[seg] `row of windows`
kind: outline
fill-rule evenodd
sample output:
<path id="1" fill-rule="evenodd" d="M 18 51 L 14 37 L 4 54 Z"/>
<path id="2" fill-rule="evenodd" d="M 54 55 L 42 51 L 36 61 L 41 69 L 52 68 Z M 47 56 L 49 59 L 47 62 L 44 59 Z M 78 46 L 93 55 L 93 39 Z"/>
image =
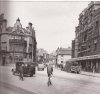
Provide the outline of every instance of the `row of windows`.
<path id="1" fill-rule="evenodd" d="M 79 34 L 78 37 L 79 42 L 83 42 L 89 40 L 94 37 L 97 37 L 99 34 L 99 21 L 96 21 L 94 27 L 90 27 L 92 28 L 86 30 L 86 31 Z"/>
<path id="2" fill-rule="evenodd" d="M 78 51 L 86 51 L 87 50 L 94 51 L 98 50 L 97 47 L 97 42 L 98 44 L 97 39 L 96 41 L 95 39 L 93 44 L 89 43 L 88 44 L 83 46 L 81 44 L 79 47 Z"/>

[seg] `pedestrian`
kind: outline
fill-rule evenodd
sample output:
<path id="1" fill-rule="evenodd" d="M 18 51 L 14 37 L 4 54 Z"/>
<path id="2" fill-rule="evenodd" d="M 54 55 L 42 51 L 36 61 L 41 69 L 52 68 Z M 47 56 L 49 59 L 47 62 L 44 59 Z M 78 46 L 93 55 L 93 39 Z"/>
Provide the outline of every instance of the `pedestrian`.
<path id="1" fill-rule="evenodd" d="M 48 81 L 48 86 L 51 85 L 52 85 L 51 80 L 51 76 L 53 73 L 53 67 L 49 64 L 48 66 L 47 64 L 47 69 Z"/>
<path id="2" fill-rule="evenodd" d="M 63 70 L 63 64 L 61 64 L 61 70 Z"/>
<path id="3" fill-rule="evenodd" d="M 5 57 L 3 55 L 2 59 L 3 63 L 2 64 L 4 67 L 5 63 Z"/>
<path id="4" fill-rule="evenodd" d="M 20 64 L 19 70 L 19 74 L 20 80 L 24 81 L 22 80 L 24 80 L 23 75 L 24 68 L 24 64 L 22 64 L 21 66 Z"/>

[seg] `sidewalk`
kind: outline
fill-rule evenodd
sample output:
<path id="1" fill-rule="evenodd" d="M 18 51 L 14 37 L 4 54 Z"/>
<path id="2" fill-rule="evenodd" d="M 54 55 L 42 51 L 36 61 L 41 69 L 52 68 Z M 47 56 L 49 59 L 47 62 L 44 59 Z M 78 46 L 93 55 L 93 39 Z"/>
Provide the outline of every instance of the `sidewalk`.
<path id="1" fill-rule="evenodd" d="M 88 76 L 99 77 L 100 79 L 100 73 L 95 73 L 89 72 L 81 71 L 81 74 L 84 75 Z"/>
<path id="2" fill-rule="evenodd" d="M 96 77 L 100 78 L 100 73 L 95 73 L 91 72 L 81 71 L 80 74 L 81 75 L 89 76 Z M 60 69 L 56 68 L 59 70 L 62 70 Z M 66 72 L 66 71 L 65 70 L 65 72 Z M 69 71 L 69 73 L 70 73 L 70 72 Z"/>

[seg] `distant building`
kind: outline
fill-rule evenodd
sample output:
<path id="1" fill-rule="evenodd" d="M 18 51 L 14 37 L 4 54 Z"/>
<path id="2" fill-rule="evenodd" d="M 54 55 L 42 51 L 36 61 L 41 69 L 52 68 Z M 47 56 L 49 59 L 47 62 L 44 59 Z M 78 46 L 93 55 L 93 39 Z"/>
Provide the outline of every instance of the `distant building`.
<path id="1" fill-rule="evenodd" d="M 56 62 L 57 64 L 61 64 L 65 63 L 68 59 L 71 59 L 71 48 L 70 47 L 68 48 L 58 48 L 56 51 Z"/>
<path id="2" fill-rule="evenodd" d="M 4 19 L 4 15 L 2 15 L 4 14 L 0 15 L 0 63 L 8 63 L 6 64 L 11 63 L 13 63 L 20 60 L 32 60 L 32 58 L 34 62 L 35 61 L 36 53 L 36 48 L 37 44 L 35 35 L 35 31 L 33 27 L 32 28 L 32 23 L 29 23 L 28 26 L 29 27 L 23 28 L 19 18 L 16 21 L 16 22 L 13 27 L 7 27 L 7 21 L 8 20 Z M 32 54 L 33 51 L 33 55 Z M 33 58 L 31 57 L 33 56 Z"/>
<path id="3" fill-rule="evenodd" d="M 39 49 L 37 49 L 37 54 L 36 52 L 37 56 L 37 62 L 39 63 L 46 62 L 49 57 L 49 55 L 46 50 L 45 50 L 41 48 Z"/>

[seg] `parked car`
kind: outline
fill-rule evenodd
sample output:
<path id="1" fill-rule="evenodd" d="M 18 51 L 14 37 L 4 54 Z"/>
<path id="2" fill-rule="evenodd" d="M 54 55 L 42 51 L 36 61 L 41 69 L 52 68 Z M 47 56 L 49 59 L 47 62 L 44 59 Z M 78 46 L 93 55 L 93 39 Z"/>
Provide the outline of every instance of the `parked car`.
<path id="1" fill-rule="evenodd" d="M 73 62 L 71 66 L 70 71 L 75 73 L 79 74 L 81 70 L 81 68 L 78 64 L 77 62 Z"/>
<path id="2" fill-rule="evenodd" d="M 43 63 L 39 63 L 41 64 L 38 64 L 37 69 L 40 70 L 44 70 L 45 66 Z"/>
<path id="3" fill-rule="evenodd" d="M 15 68 L 12 69 L 13 76 L 14 75 L 19 75 L 19 69 L 22 64 L 24 65 L 23 68 L 23 74 L 24 76 L 28 76 L 32 77 L 35 73 L 35 63 L 31 62 L 22 61 L 18 61 L 17 63 L 16 61 Z"/>

